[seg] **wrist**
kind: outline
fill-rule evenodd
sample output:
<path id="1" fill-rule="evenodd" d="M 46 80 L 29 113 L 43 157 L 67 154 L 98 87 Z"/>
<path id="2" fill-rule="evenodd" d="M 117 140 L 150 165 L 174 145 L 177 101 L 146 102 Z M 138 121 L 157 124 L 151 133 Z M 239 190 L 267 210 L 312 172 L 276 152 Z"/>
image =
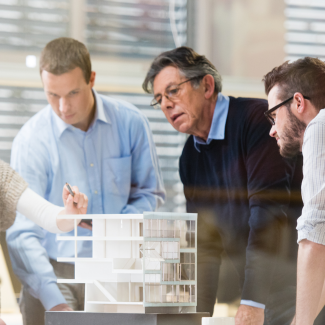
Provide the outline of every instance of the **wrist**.
<path id="1" fill-rule="evenodd" d="M 58 216 L 67 215 L 66 209 L 65 208 L 61 208 L 61 210 L 58 214 L 56 219 L 56 223 L 58 228 L 61 232 L 69 232 L 73 230 L 74 228 L 75 222 L 74 224 L 75 219 L 62 219 L 58 218 Z M 77 225 L 80 223 L 81 219 L 77 219 Z"/>

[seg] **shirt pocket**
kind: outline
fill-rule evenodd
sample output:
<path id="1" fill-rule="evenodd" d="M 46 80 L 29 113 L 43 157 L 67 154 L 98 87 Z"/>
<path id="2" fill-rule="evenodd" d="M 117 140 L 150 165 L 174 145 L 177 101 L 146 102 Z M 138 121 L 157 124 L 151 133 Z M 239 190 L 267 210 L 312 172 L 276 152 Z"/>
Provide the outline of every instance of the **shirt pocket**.
<path id="1" fill-rule="evenodd" d="M 131 181 L 131 166 L 132 156 L 125 156 L 127 157 L 115 158 L 109 158 L 104 160 L 103 171 L 103 177 L 104 175 L 103 183 L 104 193 L 107 193 L 124 198 L 128 198 L 130 193 Z"/>

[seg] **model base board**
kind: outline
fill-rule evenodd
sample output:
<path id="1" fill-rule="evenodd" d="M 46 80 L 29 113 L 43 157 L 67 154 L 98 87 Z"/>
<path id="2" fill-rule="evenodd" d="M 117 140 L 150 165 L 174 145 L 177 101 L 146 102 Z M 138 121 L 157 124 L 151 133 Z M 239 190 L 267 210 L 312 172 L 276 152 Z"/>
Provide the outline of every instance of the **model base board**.
<path id="1" fill-rule="evenodd" d="M 111 313 L 99 313 L 77 312 L 46 312 L 45 325 L 87 325 L 91 324 L 94 325 L 145 325 L 201 325 L 201 319 L 204 317 L 210 317 L 209 313 L 162 314 L 145 314 Z"/>

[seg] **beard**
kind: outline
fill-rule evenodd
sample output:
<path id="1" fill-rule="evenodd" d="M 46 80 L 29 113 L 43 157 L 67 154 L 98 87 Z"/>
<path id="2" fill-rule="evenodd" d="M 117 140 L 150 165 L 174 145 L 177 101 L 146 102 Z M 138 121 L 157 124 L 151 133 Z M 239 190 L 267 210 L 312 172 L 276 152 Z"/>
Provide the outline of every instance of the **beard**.
<path id="1" fill-rule="evenodd" d="M 290 108 L 287 108 L 288 122 L 285 126 L 282 133 L 281 137 L 280 137 L 282 144 L 280 147 L 280 154 L 285 158 L 291 158 L 297 155 L 300 151 L 301 142 L 301 137 L 306 128 L 306 123 L 301 121 L 291 112 Z"/>

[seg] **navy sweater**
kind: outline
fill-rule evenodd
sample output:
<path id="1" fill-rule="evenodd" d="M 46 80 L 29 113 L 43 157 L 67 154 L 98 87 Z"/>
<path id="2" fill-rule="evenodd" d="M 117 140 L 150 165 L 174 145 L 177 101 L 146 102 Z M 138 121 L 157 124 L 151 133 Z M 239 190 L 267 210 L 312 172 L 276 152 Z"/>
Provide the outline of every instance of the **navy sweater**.
<path id="1" fill-rule="evenodd" d="M 296 159 L 288 160 L 282 158 L 275 140 L 269 136 L 270 126 L 263 113 L 267 110 L 267 101 L 259 99 L 237 98 L 230 97 L 230 104 L 227 120 L 224 140 L 214 140 L 208 145 L 199 145 L 200 153 L 195 149 L 193 136 L 189 137 L 184 147 L 180 160 L 180 174 L 187 202 L 187 212 L 197 212 L 199 224 L 203 213 L 209 212 L 210 218 L 208 222 L 217 232 L 216 240 L 221 240 L 221 244 L 230 258 L 239 256 L 244 260 L 243 265 L 236 265 L 242 288 L 242 299 L 255 301 L 266 305 L 269 292 L 287 283 L 275 283 L 277 278 L 276 274 L 281 272 L 281 258 L 296 258 L 296 236 L 285 236 L 283 230 L 288 224 L 295 233 L 295 221 L 290 223 L 288 216 L 298 217 L 301 211 L 302 205 L 300 193 L 300 187 L 302 175 L 301 170 L 296 170 Z M 198 247 L 200 253 L 200 243 L 205 234 L 198 233 Z M 288 246 L 283 243 L 288 238 L 290 249 L 283 252 L 283 247 Z M 291 285 L 295 285 L 295 275 L 293 270 Z M 295 190 L 295 196 L 290 196 L 290 190 Z"/>

